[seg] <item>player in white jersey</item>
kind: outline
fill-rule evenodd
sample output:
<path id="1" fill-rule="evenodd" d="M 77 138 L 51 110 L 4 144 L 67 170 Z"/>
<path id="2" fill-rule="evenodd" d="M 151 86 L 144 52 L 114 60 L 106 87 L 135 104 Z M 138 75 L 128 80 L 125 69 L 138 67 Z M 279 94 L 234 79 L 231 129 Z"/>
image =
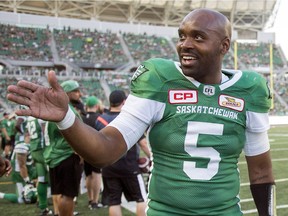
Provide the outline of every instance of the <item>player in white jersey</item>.
<path id="1" fill-rule="evenodd" d="M 180 63 L 162 59 L 151 59 L 142 63 L 138 68 L 131 80 L 131 92 L 119 116 L 100 132 L 95 131 L 79 121 L 68 107 L 68 99 L 58 83 L 54 72 L 49 72 L 48 77 L 51 88 L 47 88 L 25 81 L 21 81 L 15 86 L 9 86 L 8 100 L 29 106 L 29 110 L 17 111 L 18 114 L 34 116 L 56 122 L 62 133 L 74 150 L 93 165 L 100 167 L 108 165 L 119 159 L 140 137 L 148 127 L 148 137 L 151 147 L 153 161 L 149 186 L 147 216 L 154 216 L 210 215 L 225 216 L 229 215 L 238 216 L 242 215 L 239 198 L 239 176 L 237 164 L 240 153 L 244 149 L 247 162 L 252 194 L 260 215 L 275 215 L 274 182 L 267 129 L 269 129 L 268 114 L 271 98 L 265 79 L 257 74 L 238 71 L 221 70 L 223 58 L 230 48 L 231 38 L 231 24 L 225 16 L 217 11 L 206 9 L 196 9 L 189 13 L 180 24 L 177 48 Z"/>

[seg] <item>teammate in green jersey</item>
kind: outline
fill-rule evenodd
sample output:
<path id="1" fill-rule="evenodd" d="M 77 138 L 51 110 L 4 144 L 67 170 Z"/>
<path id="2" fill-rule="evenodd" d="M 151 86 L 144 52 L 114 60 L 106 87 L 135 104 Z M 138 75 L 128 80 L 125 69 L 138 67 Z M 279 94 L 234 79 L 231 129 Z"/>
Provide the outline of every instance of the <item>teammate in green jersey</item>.
<path id="1" fill-rule="evenodd" d="M 38 179 L 37 189 L 38 201 L 39 202 L 38 206 L 41 212 L 40 216 L 41 215 L 45 216 L 46 215 L 52 215 L 52 211 L 48 209 L 48 204 L 47 195 L 49 183 L 49 176 L 48 167 L 45 161 L 44 156 L 44 147 L 45 149 L 44 141 L 45 121 L 36 118 L 31 116 L 29 116 L 26 122 L 26 126 L 27 132 L 30 138 L 30 149 L 32 158 L 33 158 L 37 173 Z"/>
<path id="2" fill-rule="evenodd" d="M 11 129 L 10 125 L 11 123 L 9 119 L 9 113 L 5 112 L 3 114 L 3 118 L 0 122 L 0 126 L 2 139 L 1 146 L 2 144 L 3 153 L 4 157 L 8 159 L 10 159 L 10 158 L 12 151 L 12 146 L 13 148 L 11 141 L 10 133 Z"/>
<path id="3" fill-rule="evenodd" d="M 44 155 L 45 161 L 49 167 L 49 174 L 51 186 L 52 199 L 53 199 L 54 216 L 59 214 L 60 215 L 75 215 L 80 213 L 74 211 L 75 205 L 74 198 L 78 196 L 79 192 L 81 176 L 83 171 L 83 163 L 80 157 L 68 143 L 63 136 L 61 132 L 57 126 L 54 122 L 48 121 L 45 127 L 45 148 Z M 70 101 L 75 100 L 79 100 L 81 96 L 81 93 L 78 82 L 73 80 L 66 80 L 61 85 Z M 74 109 L 71 103 L 69 104 L 80 120 L 81 117 L 79 113 Z"/>
<path id="4" fill-rule="evenodd" d="M 30 148 L 29 139 L 25 139 L 25 142 L 20 143 L 16 145 L 12 154 L 11 159 L 11 163 L 13 167 L 13 169 L 11 177 L 12 180 L 15 185 L 15 194 L 11 193 L 1 193 L 0 191 L 0 199 L 4 199 L 9 201 L 13 203 L 24 203 L 25 201 L 22 194 L 24 186 L 27 184 L 31 184 L 34 185 L 33 181 L 36 177 L 37 176 L 30 150 Z"/>
<path id="5" fill-rule="evenodd" d="M 18 82 L 17 86 L 8 86 L 8 99 L 17 103 L 28 105 L 30 110 L 16 112 L 23 115 L 30 115 L 56 122 L 62 133 L 74 150 L 80 154 L 86 160 L 98 167 L 109 165 L 114 162 L 126 152 L 140 137 L 148 127 L 148 137 L 152 152 L 153 161 L 149 186 L 147 216 L 153 216 L 210 215 L 225 216 L 229 215 L 238 216 L 242 215 L 239 197 L 239 176 L 237 164 L 240 153 L 244 150 L 247 162 L 252 194 L 260 215 L 275 215 L 274 182 L 267 129 L 269 129 L 268 113 L 270 106 L 270 96 L 265 79 L 257 74 L 238 71 L 221 70 L 223 58 L 230 48 L 231 38 L 231 24 L 225 16 L 217 11 L 206 9 L 196 9 L 189 13 L 180 24 L 177 48 L 180 63 L 162 59 L 151 59 L 141 64 L 134 74 L 131 83 L 131 92 L 126 101 L 119 116 L 100 132 L 95 131 L 79 121 L 68 107 L 68 99 L 58 83 L 54 72 L 49 72 L 48 77 L 51 88 L 47 88 L 25 81 Z"/>

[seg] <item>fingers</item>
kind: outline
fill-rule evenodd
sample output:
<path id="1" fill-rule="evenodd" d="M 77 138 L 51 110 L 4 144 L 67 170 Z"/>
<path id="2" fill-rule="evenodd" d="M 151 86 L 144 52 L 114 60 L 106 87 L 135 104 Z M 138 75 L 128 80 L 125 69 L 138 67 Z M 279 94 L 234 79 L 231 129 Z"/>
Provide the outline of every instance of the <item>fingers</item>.
<path id="1" fill-rule="evenodd" d="M 22 80 L 18 82 L 17 85 L 9 85 L 7 89 L 9 93 L 7 95 L 7 99 L 14 102 L 18 104 L 24 105 L 28 107 L 30 107 L 31 103 L 31 99 L 33 98 L 34 91 L 35 93 L 39 88 L 43 88 L 43 87 L 37 84 L 25 81 L 26 80 Z M 17 114 L 22 114 L 29 115 L 30 111 L 25 111 L 21 110 L 23 111 L 18 111 Z"/>
<path id="2" fill-rule="evenodd" d="M 7 99 L 14 102 L 18 104 L 24 105 L 29 107 L 29 98 L 22 96 L 21 95 L 19 91 L 17 90 L 18 88 L 16 86 L 10 86 L 9 85 L 8 90 L 10 93 L 7 94 Z M 14 87 L 16 88 L 15 90 Z M 13 89 L 11 88 L 13 87 Z"/>
<path id="3" fill-rule="evenodd" d="M 54 71 L 49 71 L 48 74 L 48 81 L 51 87 L 52 88 L 57 91 L 58 90 L 62 89 L 57 80 L 56 75 Z"/>
<path id="4" fill-rule="evenodd" d="M 22 80 L 18 82 L 17 85 L 9 85 L 7 89 L 9 93 L 11 93 L 19 95 L 23 97 L 30 98 L 32 94 L 31 93 L 36 91 L 39 86 L 39 85 L 32 83 L 30 83 L 24 80 Z"/>

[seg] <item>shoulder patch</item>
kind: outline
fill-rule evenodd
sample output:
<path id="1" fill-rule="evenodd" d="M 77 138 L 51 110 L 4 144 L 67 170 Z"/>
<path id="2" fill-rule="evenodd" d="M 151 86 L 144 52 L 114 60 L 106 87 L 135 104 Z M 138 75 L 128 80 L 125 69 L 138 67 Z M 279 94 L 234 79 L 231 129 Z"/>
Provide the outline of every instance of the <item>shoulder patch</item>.
<path id="1" fill-rule="evenodd" d="M 136 80 L 140 75 L 148 71 L 148 70 L 144 65 L 140 65 L 136 70 L 133 75 L 132 78 L 132 80 Z"/>

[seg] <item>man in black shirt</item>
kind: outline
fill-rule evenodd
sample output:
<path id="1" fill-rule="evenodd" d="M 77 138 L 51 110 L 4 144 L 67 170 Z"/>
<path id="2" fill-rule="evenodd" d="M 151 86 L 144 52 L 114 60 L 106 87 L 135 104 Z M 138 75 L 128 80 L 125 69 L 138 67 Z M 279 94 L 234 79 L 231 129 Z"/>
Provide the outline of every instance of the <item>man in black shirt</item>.
<path id="1" fill-rule="evenodd" d="M 127 201 L 136 201 L 137 205 L 136 208 L 136 212 L 137 216 L 145 216 L 146 200 L 146 191 L 144 181 L 139 168 L 137 161 L 139 157 L 139 152 L 135 144 L 123 157 L 113 164 L 102 169 L 102 173 L 104 188 L 103 194 L 104 198 L 107 198 L 109 209 L 109 216 L 121 215 L 121 199 L 123 192 Z M 96 129 L 100 130 L 107 125 L 120 113 L 121 109 L 125 102 L 126 96 L 124 92 L 120 90 L 116 90 L 110 93 L 109 99 L 110 105 L 110 110 L 97 118 L 96 125 Z M 139 139 L 145 139 L 145 136 L 143 136 Z"/>
<path id="2" fill-rule="evenodd" d="M 86 177 L 86 184 L 88 199 L 89 199 L 88 206 L 91 210 L 99 208 L 101 206 L 99 203 L 99 197 L 101 188 L 102 178 L 101 173 L 101 169 L 99 168 L 94 167 L 89 163 L 86 161 L 84 161 L 84 170 Z M 87 98 L 86 103 L 86 114 L 83 118 L 84 123 L 88 124 L 89 125 L 94 128 L 95 128 L 95 123 L 97 118 L 100 114 L 99 112 L 100 106 L 100 102 L 98 98 L 94 96 L 91 96 Z"/>

